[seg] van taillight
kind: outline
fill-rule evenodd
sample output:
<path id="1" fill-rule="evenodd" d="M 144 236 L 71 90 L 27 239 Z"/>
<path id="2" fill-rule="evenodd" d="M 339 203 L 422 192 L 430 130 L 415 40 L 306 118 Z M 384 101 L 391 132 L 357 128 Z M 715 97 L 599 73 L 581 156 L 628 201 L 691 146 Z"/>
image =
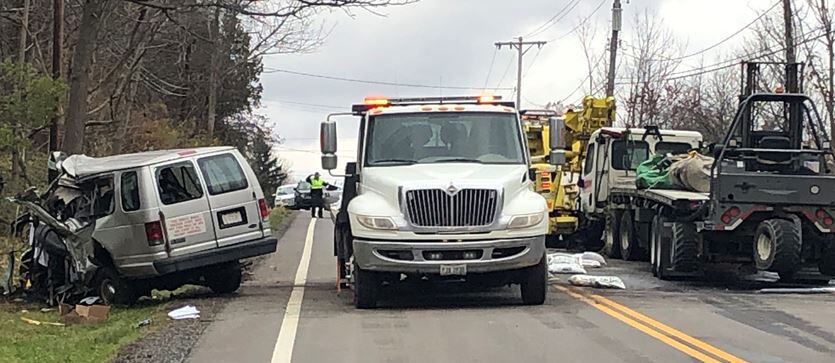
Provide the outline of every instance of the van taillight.
<path id="1" fill-rule="evenodd" d="M 153 221 L 145 224 L 145 229 L 147 240 L 149 245 L 152 246 L 160 245 L 164 243 L 164 239 L 161 222 L 159 221 Z"/>
<path id="2" fill-rule="evenodd" d="M 265 221 L 267 220 L 270 213 L 270 212 L 265 199 L 259 199 L 258 202 L 261 218 L 264 222 Z"/>

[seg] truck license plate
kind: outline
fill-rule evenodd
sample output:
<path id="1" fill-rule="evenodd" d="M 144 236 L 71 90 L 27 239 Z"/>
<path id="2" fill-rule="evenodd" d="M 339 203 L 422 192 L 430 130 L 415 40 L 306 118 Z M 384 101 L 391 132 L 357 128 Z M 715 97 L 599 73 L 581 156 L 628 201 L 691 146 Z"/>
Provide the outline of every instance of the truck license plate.
<path id="1" fill-rule="evenodd" d="M 466 265 L 440 265 L 440 276 L 463 276 L 467 274 Z"/>

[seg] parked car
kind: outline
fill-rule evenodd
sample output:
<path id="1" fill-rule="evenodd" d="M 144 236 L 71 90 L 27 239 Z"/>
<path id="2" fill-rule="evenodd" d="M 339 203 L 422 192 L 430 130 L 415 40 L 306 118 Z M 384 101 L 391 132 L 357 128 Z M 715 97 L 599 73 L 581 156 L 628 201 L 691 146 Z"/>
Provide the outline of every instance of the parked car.
<path id="1" fill-rule="evenodd" d="M 155 288 L 173 290 L 185 284 L 203 284 L 219 294 L 237 291 L 241 283 L 241 259 L 272 253 L 278 245 L 267 223 L 269 212 L 264 195 L 255 175 L 241 154 L 234 147 L 213 147 L 184 150 L 166 150 L 98 158 L 76 155 L 63 159 L 58 167 L 62 179 L 41 197 L 30 195 L 20 201 L 37 217 L 26 221 L 38 232 L 32 247 L 56 245 L 57 241 L 71 251 L 73 273 L 107 303 L 129 305 Z M 32 282 L 34 286 L 62 285 L 45 280 Z M 49 279 L 50 274 L 39 274 L 37 278 Z M 57 273 L 64 277 L 63 268 L 58 268 Z"/>
<path id="2" fill-rule="evenodd" d="M 277 188 L 274 198 L 274 205 L 278 206 L 282 206 L 286 208 L 293 209 L 295 208 L 295 185 L 284 185 Z"/>

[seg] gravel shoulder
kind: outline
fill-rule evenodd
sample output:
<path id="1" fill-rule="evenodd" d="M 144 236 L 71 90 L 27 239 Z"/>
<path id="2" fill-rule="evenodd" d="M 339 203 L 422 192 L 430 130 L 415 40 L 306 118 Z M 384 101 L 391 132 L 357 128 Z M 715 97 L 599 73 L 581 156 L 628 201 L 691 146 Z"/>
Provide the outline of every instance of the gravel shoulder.
<path id="1" fill-rule="evenodd" d="M 144 328 L 152 330 L 146 335 L 121 349 L 113 361 L 118 363 L 139 362 L 184 362 L 187 358 L 205 330 L 214 320 L 217 315 L 226 307 L 227 303 L 235 299 L 236 295 L 216 295 L 206 288 L 194 287 L 182 292 L 176 293 L 164 301 L 154 300 L 144 300 L 140 302 L 148 305 L 166 304 L 169 311 L 187 305 L 193 305 L 201 311 L 201 319 L 174 321 L 168 320 L 152 322 L 151 326 Z M 299 213 L 292 212 L 273 231 L 274 235 L 280 240 Z M 266 255 L 250 260 L 244 278 L 267 259 Z"/>

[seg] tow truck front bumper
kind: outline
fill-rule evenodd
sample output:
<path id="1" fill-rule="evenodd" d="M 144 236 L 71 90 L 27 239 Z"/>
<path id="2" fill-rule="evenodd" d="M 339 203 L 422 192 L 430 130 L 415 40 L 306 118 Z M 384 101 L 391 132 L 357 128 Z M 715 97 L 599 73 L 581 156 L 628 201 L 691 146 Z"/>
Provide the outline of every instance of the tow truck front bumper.
<path id="1" fill-rule="evenodd" d="M 482 273 L 515 270 L 536 265 L 545 256 L 545 236 L 537 236 L 524 238 L 452 242 L 428 241 L 387 241 L 354 239 L 354 258 L 360 269 L 372 271 L 427 274 L 441 274 L 441 266 L 455 266 L 466 265 L 467 273 Z"/>

